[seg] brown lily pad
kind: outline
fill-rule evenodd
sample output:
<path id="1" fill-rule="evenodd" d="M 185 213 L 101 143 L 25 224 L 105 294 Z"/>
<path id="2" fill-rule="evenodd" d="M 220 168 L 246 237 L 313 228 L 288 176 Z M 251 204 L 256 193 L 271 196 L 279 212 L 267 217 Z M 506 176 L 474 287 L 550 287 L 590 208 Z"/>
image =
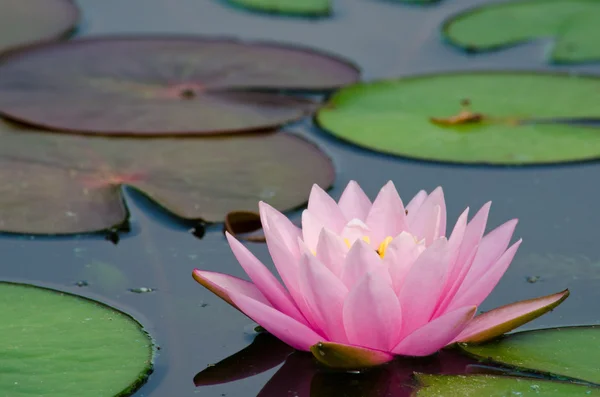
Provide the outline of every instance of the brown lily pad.
<path id="1" fill-rule="evenodd" d="M 68 234 L 98 231 L 116 227 L 127 221 L 127 210 L 120 186 L 126 185 L 137 189 L 170 212 L 184 219 L 221 222 L 228 213 L 235 210 L 247 211 L 256 210 L 259 200 L 264 200 L 282 211 L 305 204 L 312 183 L 316 183 L 325 188 L 330 186 L 335 176 L 331 160 L 313 144 L 297 136 L 286 133 L 252 134 L 237 137 L 177 138 L 151 138 L 147 139 L 92 137 L 22 131 L 0 120 L 0 231 L 18 233 L 45 234 Z"/>
<path id="2" fill-rule="evenodd" d="M 359 71 L 347 61 L 311 50 L 274 44 L 245 42 L 228 39 L 210 39 L 199 37 L 168 37 L 119 37 L 86 39 L 40 46 L 8 56 L 0 66 L 0 113 L 13 120 L 43 128 L 80 133 L 113 134 L 127 135 L 204 134 L 243 132 L 274 127 L 299 119 L 315 110 L 318 103 L 283 92 L 292 91 L 324 92 L 359 80 Z"/>
<path id="3" fill-rule="evenodd" d="M 73 30 L 79 19 L 79 10 L 71 0 L 0 0 L 0 53 L 23 46 L 62 38 Z"/>

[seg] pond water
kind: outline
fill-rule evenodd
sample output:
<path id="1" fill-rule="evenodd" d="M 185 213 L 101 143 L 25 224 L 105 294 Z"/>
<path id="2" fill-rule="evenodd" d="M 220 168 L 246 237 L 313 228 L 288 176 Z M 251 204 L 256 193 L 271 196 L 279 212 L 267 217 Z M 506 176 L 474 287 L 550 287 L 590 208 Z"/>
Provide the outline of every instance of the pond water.
<path id="1" fill-rule="evenodd" d="M 115 244 L 98 235 L 55 239 L 8 235 L 0 238 L 0 251 L 3 255 L 2 278 L 45 285 L 100 299 L 126 311 L 142 322 L 161 348 L 150 380 L 135 396 L 256 396 L 280 366 L 256 376 L 224 385 L 196 388 L 193 381 L 195 374 L 247 346 L 252 340 L 252 322 L 191 279 L 193 267 L 243 276 L 243 271 L 230 252 L 219 226 L 209 228 L 201 240 L 189 232 L 190 227 L 167 216 L 135 192 L 126 191 L 133 229 Z M 443 185 L 451 224 L 466 206 L 477 209 L 488 200 L 493 200 L 490 228 L 516 216 L 521 220 L 516 233 L 525 241 L 507 273 L 481 310 L 570 288 L 572 295 L 560 308 L 528 324 L 526 328 L 599 323 L 600 244 L 595 241 L 600 219 L 598 208 L 600 163 L 537 167 L 472 167 L 419 162 L 385 156 L 348 145 L 323 133 L 307 121 L 288 127 L 317 142 L 333 158 L 338 173 L 332 195 L 337 198 L 348 181 L 354 178 L 372 198 L 386 181 L 393 180 L 404 198 L 412 197 L 417 191 Z M 297 43 L 345 56 L 359 65 L 366 80 L 436 71 L 475 69 L 512 69 L 598 71 L 593 65 L 564 68 L 546 66 L 543 57 L 547 42 L 542 41 L 491 54 L 470 57 L 441 43 L 438 26 L 446 17 L 466 7 L 484 2 L 471 0 L 445 0 L 440 5 L 424 7 L 405 6 L 382 0 L 337 0 L 334 18 L 318 20 L 264 16 L 237 10 L 215 0 L 79 0 L 84 19 L 77 36 L 112 34 L 176 33 L 216 35 Z M 311 370 L 303 371 L 302 357 L 299 364 L 277 377 L 285 396 L 330 395 L 331 386 L 374 381 L 326 375 L 310 395 L 305 385 L 295 388 Z M 252 243 L 250 249 L 262 260 L 269 263 L 266 246 Z M 373 386 L 369 395 L 388 396 L 388 389 Z M 135 294 L 127 289 L 147 287 L 156 291 Z M 73 284 L 85 279 L 90 285 L 79 287 Z"/>

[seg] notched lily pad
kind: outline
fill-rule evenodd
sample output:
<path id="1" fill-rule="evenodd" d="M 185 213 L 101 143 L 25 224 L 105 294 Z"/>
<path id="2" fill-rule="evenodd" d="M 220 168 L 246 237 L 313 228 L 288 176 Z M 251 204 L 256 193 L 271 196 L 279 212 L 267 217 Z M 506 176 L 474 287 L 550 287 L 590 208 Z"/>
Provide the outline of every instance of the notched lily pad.
<path id="1" fill-rule="evenodd" d="M 600 385 L 600 367 L 597 362 L 600 355 L 600 326 L 583 326 L 581 327 L 564 327 L 521 332 L 507 335 L 498 340 L 480 345 L 460 344 L 461 349 L 471 355 L 483 360 L 516 368 L 525 371 L 534 371 L 594 383 Z"/>
<path id="2" fill-rule="evenodd" d="M 459 14 L 444 23 L 443 32 L 445 39 L 452 44 L 470 52 L 492 51 L 540 38 L 554 38 L 555 42 L 549 56 L 551 61 L 558 63 L 569 63 L 595 61 L 600 60 L 600 48 L 598 44 L 600 37 L 600 2 L 593 0 L 520 0 L 481 6 Z"/>
<path id="3" fill-rule="evenodd" d="M 470 72 L 427 75 L 368 83 L 361 83 L 344 88 L 333 95 L 328 104 L 318 111 L 317 120 L 320 125 L 337 137 L 367 148 L 386 153 L 427 160 L 477 164 L 505 164 L 518 165 L 569 162 L 596 159 L 600 156 L 600 104 L 596 99 L 600 90 L 600 79 L 592 76 L 525 72 Z M 584 124 L 596 119 L 596 123 Z"/>
<path id="4" fill-rule="evenodd" d="M 247 0 L 225 0 L 233 5 L 242 7 L 249 10 L 267 13 L 291 15 L 296 16 L 319 17 L 326 16 L 330 14 L 332 10 L 332 0 Z"/>
<path id="5" fill-rule="evenodd" d="M 0 66 L 0 113 L 13 120 L 52 130 L 110 135 L 182 135 L 245 132 L 274 127 L 299 119 L 315 110 L 318 103 L 286 92 L 293 91 L 324 92 L 359 80 L 359 71 L 347 61 L 308 49 L 263 43 L 254 43 L 225 39 L 212 39 L 200 37 L 168 37 L 120 37 L 85 39 L 41 46 L 11 55 Z"/>
<path id="6" fill-rule="evenodd" d="M 31 44 L 59 39 L 67 35 L 74 29 L 79 17 L 79 10 L 71 0 L 0 0 L 0 53 Z"/>
<path id="7" fill-rule="evenodd" d="M 284 133 L 256 134 L 236 137 L 184 138 L 160 138 L 148 139 L 87 137 L 22 131 L 0 121 L 0 231 L 16 233 L 41 234 L 65 234 L 91 232 L 108 229 L 127 221 L 127 211 L 122 192 L 122 186 L 127 185 L 142 192 L 167 210 L 183 219 L 222 222 L 226 214 L 234 210 L 247 211 L 256 210 L 258 201 L 263 200 L 282 210 L 292 209 L 306 203 L 306 193 L 315 182 L 325 189 L 332 184 L 334 176 L 332 161 L 313 144 L 295 135 Z"/>
<path id="8" fill-rule="evenodd" d="M 430 375 L 420 374 L 416 377 L 420 385 L 419 389 L 414 393 L 414 397 L 447 397 L 451 396 L 470 397 L 493 396 L 518 396 L 522 397 L 537 396 L 551 397 L 600 396 L 600 389 L 576 384 L 564 383 L 538 379 L 482 375 Z"/>
<path id="9" fill-rule="evenodd" d="M 25 397 L 41 395 L 48 397 L 78 396 L 82 397 L 113 396 L 129 396 L 143 384 L 152 370 L 153 352 L 152 341 L 135 320 L 123 313 L 97 302 L 53 290 L 26 285 L 0 282 L 0 332 L 3 342 L 0 346 L 0 396 Z"/>

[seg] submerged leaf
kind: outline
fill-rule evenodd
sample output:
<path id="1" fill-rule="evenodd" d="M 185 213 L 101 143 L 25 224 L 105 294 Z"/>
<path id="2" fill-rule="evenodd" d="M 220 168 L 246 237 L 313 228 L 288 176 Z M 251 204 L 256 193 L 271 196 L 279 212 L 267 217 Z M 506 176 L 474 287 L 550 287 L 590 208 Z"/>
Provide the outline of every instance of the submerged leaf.
<path id="1" fill-rule="evenodd" d="M 41 46 L 13 54 L 0 64 L 0 111 L 5 117 L 42 128 L 80 133 L 111 135 L 180 135 L 246 132 L 275 127 L 299 119 L 315 110 L 317 103 L 307 99 L 286 94 L 285 91 L 324 92 L 358 80 L 360 71 L 347 61 L 309 49 L 281 45 L 199 37 L 124 37 L 83 39 Z"/>
<path id="2" fill-rule="evenodd" d="M 600 129 L 582 122 L 591 120 L 600 120 L 600 103 L 594 100 L 600 90 L 600 79 L 592 76 L 574 76 L 570 74 L 518 72 L 461 72 L 427 75 L 359 84 L 343 88 L 332 96 L 328 104 L 319 110 L 316 121 L 335 136 L 373 150 L 420 159 L 464 163 L 505 164 L 532 164 L 566 162 L 596 159 L 600 157 Z M 465 101 L 470 104 L 465 110 Z"/>
<path id="3" fill-rule="evenodd" d="M 600 396 L 600 389 L 581 385 L 537 379 L 482 375 L 431 375 L 419 374 L 417 378 L 420 385 L 419 389 L 414 393 L 414 397 L 447 397 L 454 396 L 459 397 L 506 396 L 520 396 L 524 397 L 533 396 L 556 397 L 593 396 Z"/>
<path id="4" fill-rule="evenodd" d="M 585 327 L 564 327 L 514 333 L 492 342 L 474 345 L 470 344 L 459 344 L 462 350 L 480 359 L 524 370 L 541 372 L 585 381 L 600 384 L 600 366 L 598 366 L 598 357 L 600 357 L 600 326 L 589 326 Z"/>
<path id="5" fill-rule="evenodd" d="M 20 284 L 0 282 L 0 332 L 3 342 L 0 347 L 0 395 L 15 397 L 45 396 L 51 397 L 77 396 L 82 397 L 113 396 L 128 396 L 143 384 L 151 371 L 153 358 L 152 341 L 135 320 L 125 314 L 93 301 L 57 291 Z"/>
<path id="6" fill-rule="evenodd" d="M 36 43 L 59 39 L 66 35 L 73 30 L 79 18 L 79 11 L 73 1 L 69 0 L 0 0 L 0 53 L 20 47 Z"/>
<path id="7" fill-rule="evenodd" d="M 331 12 L 331 4 L 332 0 L 226 0 L 230 3 L 241 6 L 250 10 L 268 13 L 307 16 L 311 17 L 322 16 L 328 16 Z"/>
<path id="8" fill-rule="evenodd" d="M 535 39 L 552 37 L 556 40 L 549 57 L 552 62 L 562 63 L 583 62 L 600 60 L 600 48 L 597 43 L 600 38 L 600 2 L 593 0 L 520 0 L 480 6 L 457 15 L 445 22 L 443 29 L 446 40 L 453 44 L 470 52 L 488 51 L 500 49 Z"/>
<path id="9" fill-rule="evenodd" d="M 59 135 L 18 130 L 0 121 L 0 230 L 13 233 L 58 234 L 81 233 L 108 229 L 127 221 L 127 212 L 121 189 L 123 185 L 135 188 L 172 213 L 184 219 L 222 222 L 227 213 L 236 210 L 252 211 L 256 209 L 258 201 L 263 200 L 282 210 L 294 208 L 306 202 L 306 193 L 314 182 L 327 189 L 335 178 L 331 160 L 313 144 L 297 136 L 285 133 L 274 133 L 236 137 L 131 139 Z"/>

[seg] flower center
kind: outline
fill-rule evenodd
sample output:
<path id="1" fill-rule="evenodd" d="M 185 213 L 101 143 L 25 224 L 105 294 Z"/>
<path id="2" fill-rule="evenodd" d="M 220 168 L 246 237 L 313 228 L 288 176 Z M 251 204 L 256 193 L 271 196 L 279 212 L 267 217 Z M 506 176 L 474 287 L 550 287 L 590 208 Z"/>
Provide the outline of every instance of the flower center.
<path id="1" fill-rule="evenodd" d="M 377 250 L 377 252 L 383 260 L 384 256 L 385 258 L 385 253 L 388 246 L 393 240 L 393 237 L 389 236 L 387 236 L 379 246 Z"/>

